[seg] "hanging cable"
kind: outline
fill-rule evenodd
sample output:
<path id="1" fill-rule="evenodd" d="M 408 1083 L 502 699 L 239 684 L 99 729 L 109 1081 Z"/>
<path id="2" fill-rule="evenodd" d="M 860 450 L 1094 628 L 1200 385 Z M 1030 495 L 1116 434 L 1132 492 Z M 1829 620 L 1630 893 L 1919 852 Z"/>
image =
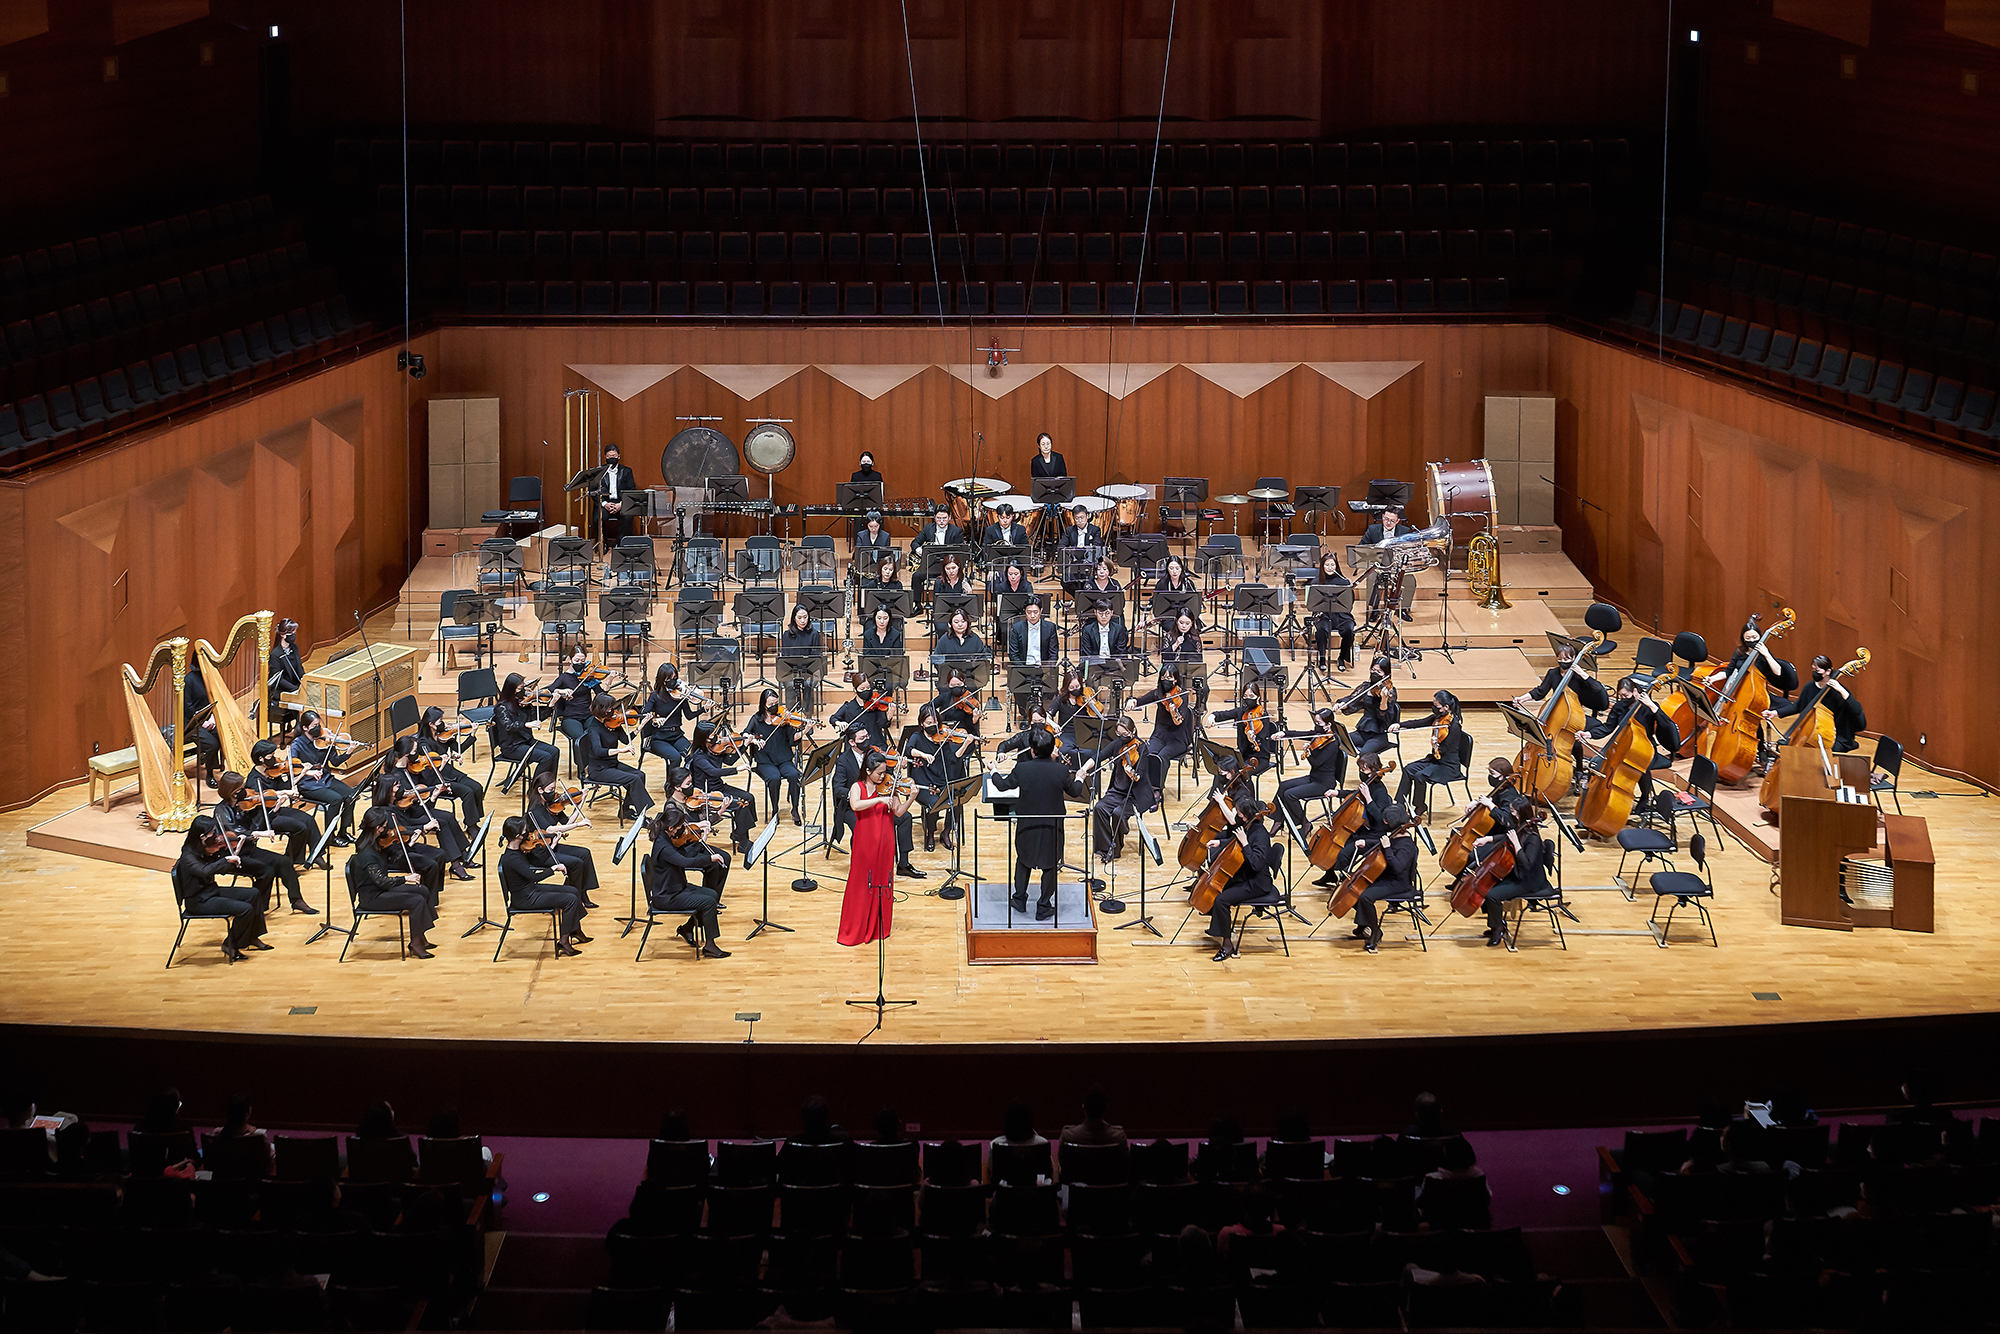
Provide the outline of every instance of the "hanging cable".
<path id="1" fill-rule="evenodd" d="M 399 0 L 399 74 L 400 124 L 402 145 L 402 194 L 403 198 L 402 249 L 404 328 L 403 387 L 405 391 L 404 428 L 406 457 L 411 446 L 410 433 L 412 378 L 408 375 L 412 320 L 411 248 L 410 243 L 411 224 L 409 124 L 407 96 L 407 45 L 406 0 Z M 410 533 L 414 526 L 414 490 L 406 486 L 406 517 L 404 539 L 406 565 L 411 564 Z"/>
<path id="2" fill-rule="evenodd" d="M 1663 87 L 1663 129 L 1661 155 L 1661 184 L 1658 283 L 1654 318 L 1656 325 L 1656 362 L 1664 362 L 1664 319 L 1665 283 L 1668 247 L 1668 179 L 1671 124 L 1671 94 L 1675 31 L 1672 0 L 1667 0 L 1666 71 Z"/>
<path id="3" fill-rule="evenodd" d="M 921 123 L 914 72 L 913 48 L 908 21 L 907 0 L 901 0 L 900 4 L 906 53 L 906 65 L 912 102 L 912 117 L 916 143 L 934 286 L 938 295 L 938 315 L 941 332 L 948 330 L 948 320 L 943 309 L 944 297 L 937 255 L 937 240 L 930 205 L 927 170 L 924 162 Z M 947 384 L 948 419 L 953 425 L 955 436 L 955 385 Z M 974 461 L 976 473 L 977 458 L 975 452 Z"/>
<path id="4" fill-rule="evenodd" d="M 1170 6 L 1169 22 L 1151 166 L 1149 171 L 1139 264 L 1134 283 L 1135 291 L 1124 377 L 1119 395 L 1115 430 L 1107 430 L 1101 474 L 1108 477 L 1112 446 L 1121 433 L 1126 391 L 1129 387 L 1132 343 L 1136 340 L 1136 329 L 1144 283 L 1145 266 L 1150 244 L 1150 216 L 1156 189 L 1157 171 L 1163 133 L 1164 109 L 1168 88 L 1177 4 L 1176 0 Z M 1113 341 L 1107 340 L 1107 418 L 1110 414 L 1109 388 L 1112 363 L 1115 359 Z"/>

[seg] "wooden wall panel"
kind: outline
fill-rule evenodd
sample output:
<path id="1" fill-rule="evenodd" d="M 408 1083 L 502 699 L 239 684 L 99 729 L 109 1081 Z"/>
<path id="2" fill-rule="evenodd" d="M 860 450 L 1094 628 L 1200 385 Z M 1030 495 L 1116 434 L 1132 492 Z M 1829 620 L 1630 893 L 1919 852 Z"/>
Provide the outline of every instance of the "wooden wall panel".
<path id="1" fill-rule="evenodd" d="M 390 349 L 282 386 L 256 398 L 0 487 L 0 567 L 9 589 L 23 591 L 21 614 L 7 616 L 0 699 L 31 702 L 10 732 L 18 761 L 0 770 L 0 805 L 21 804 L 54 784 L 81 778 L 93 745 L 116 751 L 131 741 L 116 677 L 121 662 L 139 663 L 155 642 L 178 632 L 217 640 L 241 614 L 265 608 L 300 621 L 303 641 L 327 643 L 350 631 L 353 614 L 393 598 L 407 571 L 411 543 L 405 458 L 405 384 Z M 416 345 L 434 355 L 434 335 Z"/>
<path id="2" fill-rule="evenodd" d="M 1983 574 L 1995 565 L 2000 469 L 1879 436 L 1770 397 L 1559 331 L 1549 336 L 1549 386 L 1571 411 L 1559 417 L 1558 453 L 1566 483 L 1603 513 L 1558 494 L 1566 551 L 1603 593 L 1629 608 L 1645 629 L 1698 630 L 1724 656 L 1747 614 L 1787 601 L 1800 617 L 1781 654 L 1802 665 L 1820 651 L 1844 662 L 1859 642 L 1875 652 L 1874 664 L 1856 686 L 1872 725 L 1937 763 L 2000 778 L 2000 718 L 1989 705 L 1991 665 L 2000 649 L 2000 593 Z M 1661 498 L 1651 522 L 1643 509 L 1649 489 Z"/>

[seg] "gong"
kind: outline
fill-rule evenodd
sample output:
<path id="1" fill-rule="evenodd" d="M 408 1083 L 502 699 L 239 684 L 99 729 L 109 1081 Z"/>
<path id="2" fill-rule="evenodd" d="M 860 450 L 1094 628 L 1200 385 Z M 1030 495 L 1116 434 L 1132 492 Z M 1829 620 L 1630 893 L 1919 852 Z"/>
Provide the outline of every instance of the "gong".
<path id="1" fill-rule="evenodd" d="M 749 464 L 767 475 L 773 475 L 786 469 L 794 459 L 796 452 L 796 442 L 790 432 L 780 423 L 765 423 L 755 426 L 743 442 L 743 453 Z"/>
<path id="2" fill-rule="evenodd" d="M 693 426 L 680 431 L 670 439 L 661 456 L 661 475 L 667 486 L 705 488 L 709 477 L 738 475 L 741 471 L 736 447 L 726 434 L 707 426 Z"/>

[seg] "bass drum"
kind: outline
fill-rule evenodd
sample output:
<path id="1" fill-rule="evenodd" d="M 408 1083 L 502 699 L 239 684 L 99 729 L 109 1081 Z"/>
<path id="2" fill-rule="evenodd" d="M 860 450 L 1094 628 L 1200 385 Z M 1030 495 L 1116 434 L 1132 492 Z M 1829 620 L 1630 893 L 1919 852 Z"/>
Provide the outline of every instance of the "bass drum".
<path id="1" fill-rule="evenodd" d="M 1442 520 L 1449 520 L 1454 568 L 1462 568 L 1470 542 L 1482 532 L 1498 532 L 1497 497 L 1488 461 L 1481 459 L 1463 463 L 1427 463 L 1431 522 L 1434 526 Z"/>

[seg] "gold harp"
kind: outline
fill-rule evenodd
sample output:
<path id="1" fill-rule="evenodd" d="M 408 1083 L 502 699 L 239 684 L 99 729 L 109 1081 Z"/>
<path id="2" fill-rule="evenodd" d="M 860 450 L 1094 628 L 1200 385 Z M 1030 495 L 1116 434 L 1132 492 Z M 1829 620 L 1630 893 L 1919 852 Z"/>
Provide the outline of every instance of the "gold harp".
<path id="1" fill-rule="evenodd" d="M 182 759 L 189 738 L 183 735 L 185 718 L 185 676 L 189 641 L 183 636 L 156 643 L 141 675 L 129 664 L 121 664 L 121 685 L 138 761 L 141 795 L 147 821 L 157 833 L 186 831 L 196 814 Z M 176 741 L 169 743 L 146 697 L 160 683 L 170 695 L 168 712 Z M 168 682 L 158 681 L 163 670 L 172 671 Z"/>
<path id="2" fill-rule="evenodd" d="M 275 614 L 265 609 L 239 618 L 230 629 L 219 652 L 204 638 L 195 643 L 198 664 L 209 695 L 226 768 L 247 775 L 251 770 L 251 749 L 268 727 L 265 681 Z M 245 645 L 254 641 L 258 650 L 251 675 L 250 708 L 248 714 L 221 670 L 229 665 Z"/>

